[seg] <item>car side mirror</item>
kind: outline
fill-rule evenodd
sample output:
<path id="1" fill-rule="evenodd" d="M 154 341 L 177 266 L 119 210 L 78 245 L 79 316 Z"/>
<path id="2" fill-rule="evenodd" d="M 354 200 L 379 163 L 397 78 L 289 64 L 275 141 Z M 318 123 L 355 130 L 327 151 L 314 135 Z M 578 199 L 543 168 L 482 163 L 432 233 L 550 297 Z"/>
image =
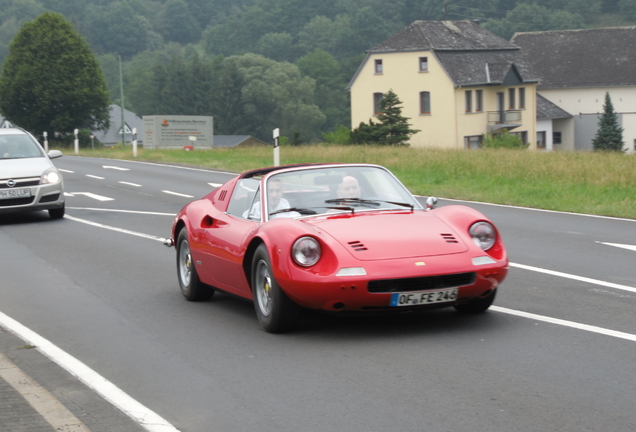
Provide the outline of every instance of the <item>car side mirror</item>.
<path id="1" fill-rule="evenodd" d="M 431 196 L 426 199 L 426 210 L 428 211 L 433 209 L 436 208 L 438 201 L 439 200 L 435 197 L 434 197 Z"/>
<path id="2" fill-rule="evenodd" d="M 49 159 L 51 159 L 58 158 L 63 156 L 63 153 L 59 150 L 50 150 L 47 155 L 48 155 Z"/>

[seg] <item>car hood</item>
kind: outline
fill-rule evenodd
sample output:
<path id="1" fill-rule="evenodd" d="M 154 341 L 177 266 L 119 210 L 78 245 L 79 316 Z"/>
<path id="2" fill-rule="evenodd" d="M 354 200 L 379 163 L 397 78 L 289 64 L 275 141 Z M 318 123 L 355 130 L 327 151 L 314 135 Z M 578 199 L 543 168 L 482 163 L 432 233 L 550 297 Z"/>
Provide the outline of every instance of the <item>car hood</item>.
<path id="1" fill-rule="evenodd" d="M 33 158 L 5 159 L 0 159 L 0 176 L 5 179 L 31 177 L 39 177 L 44 171 L 52 166 L 52 165 L 49 159 L 44 157 L 37 157 Z"/>
<path id="2" fill-rule="evenodd" d="M 359 213 L 354 215 L 338 216 L 307 221 L 328 234 L 345 247 L 356 258 L 362 260 L 379 260 L 433 256 L 462 253 L 468 250 L 466 245 L 452 228 L 445 222 L 429 212 L 415 211 L 416 212 L 366 213 Z"/>

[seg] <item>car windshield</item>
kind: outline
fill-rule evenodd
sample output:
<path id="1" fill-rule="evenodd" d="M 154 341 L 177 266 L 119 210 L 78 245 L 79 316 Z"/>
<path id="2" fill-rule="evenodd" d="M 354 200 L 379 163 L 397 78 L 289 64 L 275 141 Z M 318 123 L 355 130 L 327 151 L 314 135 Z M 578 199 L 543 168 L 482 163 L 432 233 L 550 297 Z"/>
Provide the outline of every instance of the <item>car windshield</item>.
<path id="1" fill-rule="evenodd" d="M 267 198 L 269 218 L 282 217 L 291 217 L 340 212 L 350 212 L 405 209 L 410 210 L 423 208 L 409 192 L 389 171 L 377 166 L 345 166 L 339 167 L 305 169 L 271 175 L 267 181 L 269 193 Z"/>
<path id="2" fill-rule="evenodd" d="M 13 159 L 26 158 L 43 157 L 44 155 L 38 143 L 31 139 L 28 135 L 22 134 L 16 134 L 14 135 L 0 135 L 0 159 Z"/>

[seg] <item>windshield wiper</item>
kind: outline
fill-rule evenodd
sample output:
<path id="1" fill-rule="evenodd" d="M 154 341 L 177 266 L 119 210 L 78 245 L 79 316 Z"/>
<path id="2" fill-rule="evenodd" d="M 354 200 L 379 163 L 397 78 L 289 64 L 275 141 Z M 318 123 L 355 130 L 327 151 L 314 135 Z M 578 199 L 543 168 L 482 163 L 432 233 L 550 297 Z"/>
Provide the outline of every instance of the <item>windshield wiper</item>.
<path id="1" fill-rule="evenodd" d="M 318 213 L 314 210 L 308 208 L 304 208 L 292 207 L 290 208 L 282 209 L 269 213 L 269 217 L 270 216 L 277 214 L 288 212 L 297 212 L 303 215 L 309 215 L 316 214 Z"/>
<path id="2" fill-rule="evenodd" d="M 326 203 L 347 204 L 355 204 L 357 203 L 376 207 L 380 206 L 380 203 L 385 203 L 410 208 L 411 210 L 415 209 L 413 205 L 409 203 L 399 202 L 380 200 L 372 200 L 356 198 L 338 198 L 334 199 L 330 199 L 325 201 Z"/>
<path id="3" fill-rule="evenodd" d="M 362 204 L 376 207 L 381 205 L 378 200 L 368 200 L 357 198 L 337 198 L 335 199 L 331 199 L 325 200 L 325 203 L 342 204 Z"/>

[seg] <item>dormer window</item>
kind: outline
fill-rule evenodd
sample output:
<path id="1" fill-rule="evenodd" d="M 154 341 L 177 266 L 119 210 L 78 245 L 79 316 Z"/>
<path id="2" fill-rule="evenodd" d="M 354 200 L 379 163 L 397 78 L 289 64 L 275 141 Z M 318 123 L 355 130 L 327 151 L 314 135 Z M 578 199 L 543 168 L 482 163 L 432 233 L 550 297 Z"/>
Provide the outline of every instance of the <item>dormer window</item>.
<path id="1" fill-rule="evenodd" d="M 375 62 L 375 74 L 382 74 L 383 72 L 383 64 L 382 59 L 376 59 Z"/>
<path id="2" fill-rule="evenodd" d="M 420 57 L 419 60 L 419 72 L 428 72 L 428 58 L 426 57 Z"/>

